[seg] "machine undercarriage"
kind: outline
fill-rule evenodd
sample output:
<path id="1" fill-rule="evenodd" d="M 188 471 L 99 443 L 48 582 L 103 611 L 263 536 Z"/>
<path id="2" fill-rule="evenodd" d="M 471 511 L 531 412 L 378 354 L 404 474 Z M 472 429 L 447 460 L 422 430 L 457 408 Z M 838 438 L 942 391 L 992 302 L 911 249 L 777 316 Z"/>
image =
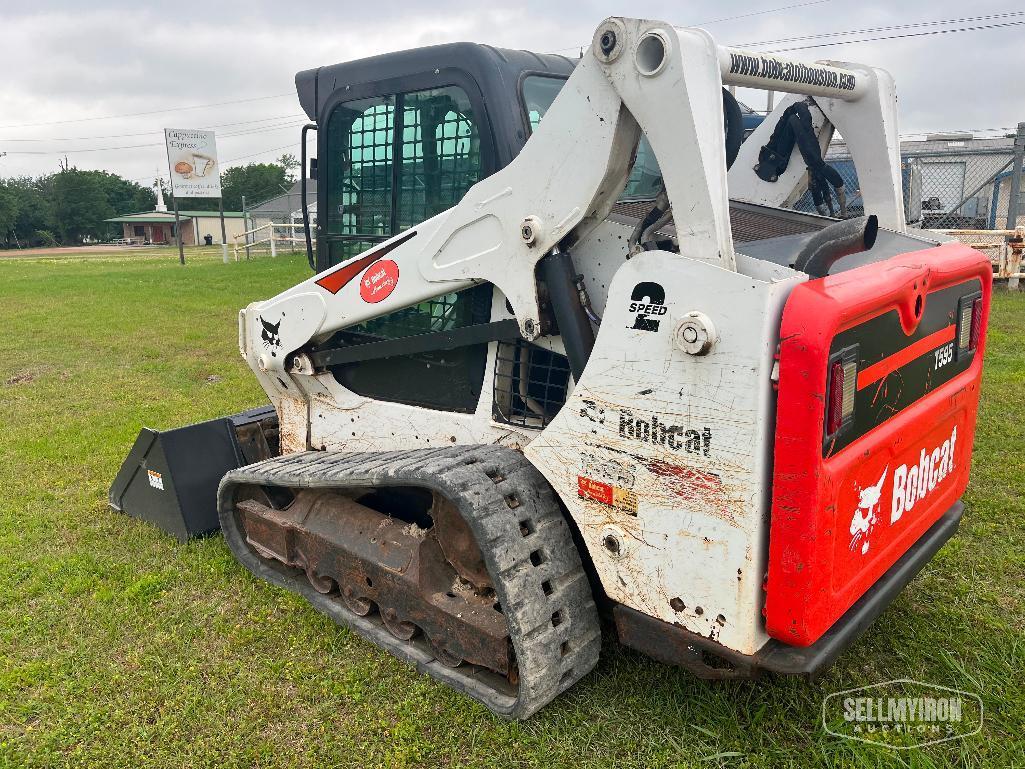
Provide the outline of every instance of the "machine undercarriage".
<path id="1" fill-rule="evenodd" d="M 456 446 L 441 449 L 359 454 L 324 452 L 293 454 L 255 464 L 227 474 L 220 488 L 221 526 L 237 559 L 259 577 L 304 595 L 316 608 L 381 647 L 508 717 L 525 718 L 591 671 L 597 661 L 600 643 L 598 619 L 590 588 L 568 526 L 546 481 L 520 453 L 498 446 Z"/>

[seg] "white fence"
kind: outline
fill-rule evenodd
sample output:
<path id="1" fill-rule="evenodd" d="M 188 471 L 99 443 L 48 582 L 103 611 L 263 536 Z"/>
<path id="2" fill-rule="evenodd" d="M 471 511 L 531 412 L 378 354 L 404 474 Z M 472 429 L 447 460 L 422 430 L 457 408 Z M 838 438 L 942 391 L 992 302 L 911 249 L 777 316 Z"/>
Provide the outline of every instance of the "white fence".
<path id="1" fill-rule="evenodd" d="M 235 261 L 240 261 L 240 250 L 244 252 L 246 259 L 252 258 L 254 251 L 261 253 L 269 253 L 271 257 L 276 257 L 279 250 L 283 247 L 294 253 L 300 250 L 305 250 L 305 235 L 302 224 L 292 223 L 275 223 L 271 222 L 254 228 L 234 236 L 234 255 Z"/>
<path id="2" fill-rule="evenodd" d="M 1025 226 L 1012 230 L 974 230 L 954 229 L 933 231 L 947 235 L 989 256 L 996 270 L 994 277 L 1008 280 L 1008 290 L 1017 290 L 1020 278 L 1025 278 L 1025 274 L 1022 270 L 1023 255 L 1025 255 Z"/>

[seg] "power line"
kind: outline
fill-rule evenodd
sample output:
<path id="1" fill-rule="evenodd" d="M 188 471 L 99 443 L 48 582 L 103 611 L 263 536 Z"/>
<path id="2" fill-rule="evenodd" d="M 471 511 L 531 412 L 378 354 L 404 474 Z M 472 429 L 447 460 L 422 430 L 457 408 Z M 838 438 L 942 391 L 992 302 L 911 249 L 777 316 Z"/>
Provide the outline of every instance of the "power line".
<path id="1" fill-rule="evenodd" d="M 147 131 L 125 134 L 88 136 L 82 137 L 55 137 L 33 138 L 0 138 L 0 143 L 7 142 L 30 142 L 35 143 L 51 141 L 86 141 L 100 139 L 129 138 L 144 136 L 152 136 L 162 134 L 163 129 L 155 129 Z M 291 114 L 264 118 L 203 126 L 198 127 L 202 130 L 210 130 L 218 128 L 259 123 L 267 123 L 278 120 L 290 119 L 295 120 L 306 120 L 305 115 Z"/>
<path id="2" fill-rule="evenodd" d="M 883 36 L 853 40 L 838 41 L 770 50 L 766 53 L 776 53 L 842 45 L 929 36 L 995 29 L 1025 25 L 1025 20 L 995 24 L 927 31 L 897 35 Z"/>
<path id="3" fill-rule="evenodd" d="M 0 129 L 5 129 L 43 126 L 105 120 L 144 116 L 230 105 L 280 98 L 288 96 L 295 97 L 294 91 L 285 93 L 234 100 L 178 107 L 141 112 L 52 121 L 33 123 L 11 124 L 0 127 Z"/>
<path id="4" fill-rule="evenodd" d="M 794 4 L 758 11 L 688 24 L 687 26 L 704 26 L 746 18 L 791 10 L 805 7 L 825 4 L 833 2 L 835 0 L 811 0 L 811 1 Z M 572 51 L 582 49 L 586 46 L 576 46 L 549 51 L 549 53 L 560 53 L 564 51 Z"/>
<path id="5" fill-rule="evenodd" d="M 290 148 L 294 149 L 297 145 L 297 143 L 290 143 L 277 147 L 268 149 L 242 156 L 223 161 L 222 164 L 227 164 L 269 153 L 270 152 L 274 152 Z"/>
<path id="6" fill-rule="evenodd" d="M 805 2 L 776 8 L 753 12 L 711 20 L 698 22 L 687 25 L 689 26 L 704 26 L 757 16 L 794 9 L 830 3 L 835 0 L 813 0 L 810 2 Z"/>
<path id="7" fill-rule="evenodd" d="M 117 151 L 135 149 L 161 147 L 165 146 L 164 142 L 154 142 L 128 145 L 86 148 L 46 150 L 11 150 L 7 152 L 12 155 L 32 155 L 39 156 L 73 154 L 83 154 L 97 152 Z M 304 122 L 305 118 L 280 125 L 241 131 L 225 134 L 217 139 L 224 139 L 233 138 L 296 128 Z M 0 143 L 6 140 L 0 139 Z"/>
<path id="8" fill-rule="evenodd" d="M 947 19 L 913 23 L 835 32 L 815 33 L 801 36 L 736 44 L 737 47 L 756 46 L 803 41 L 808 40 L 887 31 L 979 21 L 1017 17 L 1025 15 L 1025 11 L 1003 13 L 953 19 Z"/>

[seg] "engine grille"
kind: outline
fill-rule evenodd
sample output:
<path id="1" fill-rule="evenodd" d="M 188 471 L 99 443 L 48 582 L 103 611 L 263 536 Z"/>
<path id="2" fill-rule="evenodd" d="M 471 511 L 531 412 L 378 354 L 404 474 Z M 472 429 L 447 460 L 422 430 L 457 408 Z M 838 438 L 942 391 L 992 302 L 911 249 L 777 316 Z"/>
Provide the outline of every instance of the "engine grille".
<path id="1" fill-rule="evenodd" d="M 731 231 L 735 242 L 742 243 L 778 237 L 815 232 L 829 224 L 831 220 L 802 214 L 797 212 L 743 204 L 730 204 Z M 652 207 L 652 201 L 648 200 L 618 202 L 612 210 L 612 214 L 638 220 L 643 218 Z M 673 225 L 671 221 L 662 229 L 666 232 L 673 232 Z"/>

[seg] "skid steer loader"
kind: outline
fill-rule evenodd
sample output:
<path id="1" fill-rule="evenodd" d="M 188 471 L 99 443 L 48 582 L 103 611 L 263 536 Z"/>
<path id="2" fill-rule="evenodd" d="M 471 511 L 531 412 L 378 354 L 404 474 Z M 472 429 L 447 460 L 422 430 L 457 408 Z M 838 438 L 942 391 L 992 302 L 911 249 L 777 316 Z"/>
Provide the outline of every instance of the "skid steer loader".
<path id="1" fill-rule="evenodd" d="M 465 44 L 434 47 L 299 73 L 298 96 L 319 137 L 315 276 L 239 313 L 240 351 L 274 404 L 280 450 L 263 440 L 262 460 L 226 473 L 217 495 L 221 529 L 235 556 L 255 575 L 306 597 L 313 606 L 377 645 L 508 718 L 527 718 L 594 668 L 600 649 L 599 611 L 610 615 L 621 643 L 707 678 L 747 677 L 766 671 L 813 676 L 853 642 L 958 529 L 971 458 L 992 276 L 984 255 L 905 227 L 894 83 L 880 68 L 841 62 L 806 64 L 718 46 L 707 32 L 651 21 L 612 17 L 601 24 L 580 61 Z M 788 209 L 812 184 L 828 197 L 819 157 L 835 131 L 842 133 L 858 171 L 866 218 L 838 219 Z M 788 93 L 744 143 L 744 114 L 723 84 Z"/>

